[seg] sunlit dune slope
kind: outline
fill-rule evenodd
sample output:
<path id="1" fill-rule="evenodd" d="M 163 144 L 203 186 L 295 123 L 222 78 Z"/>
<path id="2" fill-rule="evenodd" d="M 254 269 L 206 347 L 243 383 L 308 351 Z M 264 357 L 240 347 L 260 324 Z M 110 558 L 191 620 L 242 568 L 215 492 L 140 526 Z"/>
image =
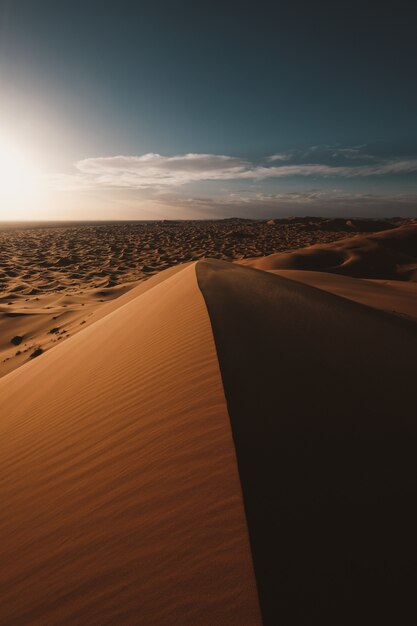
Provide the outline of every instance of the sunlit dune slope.
<path id="1" fill-rule="evenodd" d="M 341 274 L 362 278 L 386 279 L 417 280 L 417 225 L 409 225 L 366 236 L 361 235 L 328 244 L 315 245 L 292 252 L 274 254 L 248 261 L 242 263 L 264 270 L 311 270 Z"/>
<path id="2" fill-rule="evenodd" d="M 9 305 L 9 298 L 5 296 L 0 297 L 0 377 L 19 367 L 31 359 L 31 355 L 39 348 L 44 352 L 77 333 L 127 302 L 143 293 L 171 275 L 184 268 L 186 265 L 179 265 L 158 273 L 145 281 L 141 281 L 137 285 L 127 284 L 105 289 L 82 289 L 76 294 L 65 294 L 59 293 L 44 294 L 30 300 L 15 301 Z"/>
<path id="3" fill-rule="evenodd" d="M 196 281 L 194 265 L 171 275 L 135 298 L 127 297 L 127 302 L 52 350 L 0 380 L 2 418 L 0 424 L 0 536 L 0 623 L 5 624 L 235 624 L 260 624 L 259 609 L 231 431 L 208 314 Z"/>

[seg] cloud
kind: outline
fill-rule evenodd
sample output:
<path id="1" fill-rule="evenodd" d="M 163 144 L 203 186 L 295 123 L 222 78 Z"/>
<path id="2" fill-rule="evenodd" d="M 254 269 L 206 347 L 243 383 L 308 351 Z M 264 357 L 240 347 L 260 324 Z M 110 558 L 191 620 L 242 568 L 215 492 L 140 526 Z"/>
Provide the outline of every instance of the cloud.
<path id="1" fill-rule="evenodd" d="M 417 205 L 417 193 L 384 195 L 368 193 L 351 193 L 338 189 L 325 190 L 312 188 L 311 190 L 277 193 L 232 192 L 216 198 L 193 195 L 183 195 L 179 192 L 173 193 L 166 191 L 158 197 L 159 206 L 165 206 L 187 215 L 190 219 L 198 217 L 220 218 L 225 217 L 245 217 L 263 219 L 293 215 L 346 216 L 353 217 L 365 216 L 369 217 L 401 215 L 414 215 Z"/>
<path id="2" fill-rule="evenodd" d="M 361 150 L 362 146 L 360 147 L 349 147 L 341 148 L 337 147 L 330 150 L 332 158 L 337 158 L 342 157 L 346 159 L 353 160 L 362 160 L 375 161 L 377 160 L 375 156 L 365 153 Z"/>
<path id="3" fill-rule="evenodd" d="M 272 155 L 266 158 L 263 163 L 256 163 L 236 157 L 216 154 L 193 153 L 171 156 L 165 156 L 153 153 L 135 156 L 118 155 L 114 156 L 89 158 L 78 161 L 75 165 L 76 172 L 72 174 L 55 174 L 48 177 L 52 188 L 65 190 L 84 189 L 105 189 L 111 187 L 123 189 L 157 191 L 207 181 L 243 181 L 257 182 L 269 179 L 278 179 L 300 177 L 319 179 L 337 178 L 346 179 L 384 176 L 417 172 L 417 159 L 377 159 L 359 152 L 363 146 L 338 147 L 325 145 L 308 148 L 304 152 L 296 151 Z"/>
<path id="4" fill-rule="evenodd" d="M 417 171 L 417 159 L 407 159 L 403 160 L 394 160 L 380 163 L 373 165 L 347 166 L 335 166 L 324 164 L 304 164 L 288 165 L 268 167 L 256 167 L 250 173 L 246 172 L 242 177 L 246 178 L 251 177 L 259 179 L 266 178 L 277 178 L 298 176 L 317 177 L 327 178 L 332 177 L 348 178 L 361 177 L 379 176 L 391 174 L 408 173 Z"/>
<path id="5" fill-rule="evenodd" d="M 277 153 L 270 156 L 265 159 L 269 162 L 282 161 L 287 161 L 291 160 L 294 156 L 295 152 L 293 151 L 287 151 L 289 152 Z"/>
<path id="6" fill-rule="evenodd" d="M 269 162 L 282 161 L 306 162 L 311 161 L 315 162 L 319 161 L 323 162 L 330 161 L 337 159 L 341 161 L 350 160 L 376 161 L 379 160 L 374 156 L 364 152 L 365 144 L 350 146 L 342 146 L 339 144 L 320 144 L 301 149 L 295 149 L 271 155 L 265 159 Z"/>
<path id="7" fill-rule="evenodd" d="M 77 170 L 88 178 L 95 180 L 99 184 L 114 186 L 136 188 L 175 186 L 206 180 L 228 180 L 240 178 L 251 170 L 251 164 L 239 158 L 221 155 L 191 153 L 168 157 L 153 153 L 149 153 L 141 156 L 126 156 L 102 157 L 85 159 L 76 163 Z"/>

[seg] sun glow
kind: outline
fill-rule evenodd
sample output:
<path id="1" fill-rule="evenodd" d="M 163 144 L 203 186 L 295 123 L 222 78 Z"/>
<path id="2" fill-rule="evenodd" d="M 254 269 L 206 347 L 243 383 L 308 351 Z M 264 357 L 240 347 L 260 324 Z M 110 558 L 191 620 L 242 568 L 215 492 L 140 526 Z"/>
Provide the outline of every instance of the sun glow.
<path id="1" fill-rule="evenodd" d="M 34 204 L 38 200 L 41 189 L 41 178 L 39 172 L 39 165 L 34 157 L 22 143 L 0 132 L 0 220 L 27 219 L 31 214 L 31 210 Z"/>
<path id="2" fill-rule="evenodd" d="M 14 196 L 18 196 L 26 192 L 27 186 L 33 184 L 35 176 L 35 169 L 28 155 L 21 149 L 10 141 L 0 137 L 0 191 L 1 195 Z"/>

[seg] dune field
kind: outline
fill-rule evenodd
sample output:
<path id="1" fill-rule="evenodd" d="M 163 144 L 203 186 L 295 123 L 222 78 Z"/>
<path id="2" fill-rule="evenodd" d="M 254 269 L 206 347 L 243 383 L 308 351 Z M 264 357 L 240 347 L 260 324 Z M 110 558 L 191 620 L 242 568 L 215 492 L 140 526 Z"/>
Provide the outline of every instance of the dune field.
<path id="1" fill-rule="evenodd" d="M 193 222 L 170 221 L 150 223 L 89 223 L 49 224 L 36 223 L 0 225 L 0 377 L 39 355 L 80 330 L 97 318 L 97 312 L 105 303 L 121 296 L 141 282 L 169 268 L 206 257 L 232 261 L 264 257 L 271 254 L 339 240 L 360 233 L 384 230 L 403 224 L 407 224 L 407 220 L 350 220 L 315 218 L 274 219 L 268 222 L 234 219 L 228 220 Z"/>
<path id="2" fill-rule="evenodd" d="M 0 298 L 1 408 L 0 433 L 0 624 L 74 625 L 112 624 L 236 626 L 414 624 L 415 497 L 417 306 L 417 224 L 412 220 L 371 221 L 303 219 L 259 222 L 225 220 L 220 224 L 168 223 L 130 226 L 74 226 L 71 234 L 58 227 L 3 231 L 2 293 Z M 145 232 L 145 250 L 136 237 Z"/>

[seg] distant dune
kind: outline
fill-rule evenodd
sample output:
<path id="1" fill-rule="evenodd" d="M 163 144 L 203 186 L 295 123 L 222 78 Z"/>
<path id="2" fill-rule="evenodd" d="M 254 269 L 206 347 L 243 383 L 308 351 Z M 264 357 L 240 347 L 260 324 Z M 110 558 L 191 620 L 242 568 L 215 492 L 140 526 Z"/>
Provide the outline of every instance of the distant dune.
<path id="1" fill-rule="evenodd" d="M 417 439 L 415 412 L 415 362 L 417 351 L 416 226 L 404 226 L 373 235 L 359 235 L 323 246 L 236 263 L 207 259 L 173 267 L 91 310 L 76 333 L 21 365 L 0 379 L 0 499 L 0 624 L 123 624 L 209 626 L 400 624 L 415 624 L 415 454 Z"/>
<path id="2" fill-rule="evenodd" d="M 357 236 L 332 243 L 314 245 L 307 248 L 290 252 L 274 254 L 251 261 L 243 262 L 259 269 L 268 270 L 288 269 L 295 270 L 315 270 L 363 278 L 412 280 L 417 281 L 417 224 L 412 224 L 366 236 Z"/>
<path id="3" fill-rule="evenodd" d="M 324 245 L 316 245 L 286 253 L 279 253 L 256 259 L 239 261 L 240 263 L 277 274 L 370 306 L 417 320 L 417 224 L 411 224 L 367 236 L 361 235 Z"/>

